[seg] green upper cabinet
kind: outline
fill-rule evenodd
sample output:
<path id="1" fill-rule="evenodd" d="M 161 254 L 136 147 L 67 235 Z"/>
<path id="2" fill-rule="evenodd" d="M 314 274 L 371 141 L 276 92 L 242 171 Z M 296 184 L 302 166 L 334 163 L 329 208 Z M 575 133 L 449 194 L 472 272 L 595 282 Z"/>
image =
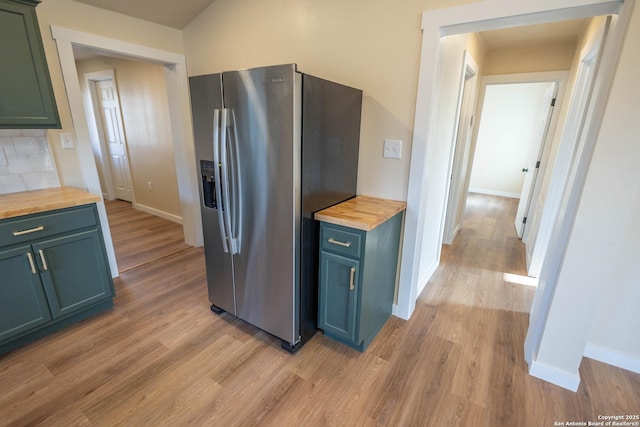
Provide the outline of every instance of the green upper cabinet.
<path id="1" fill-rule="evenodd" d="M 18 129 L 23 128 L 61 128 L 36 15 L 35 7 L 40 1 L 20 0 L 0 0 L 0 57 L 2 61 L 0 68 L 0 128 Z"/>

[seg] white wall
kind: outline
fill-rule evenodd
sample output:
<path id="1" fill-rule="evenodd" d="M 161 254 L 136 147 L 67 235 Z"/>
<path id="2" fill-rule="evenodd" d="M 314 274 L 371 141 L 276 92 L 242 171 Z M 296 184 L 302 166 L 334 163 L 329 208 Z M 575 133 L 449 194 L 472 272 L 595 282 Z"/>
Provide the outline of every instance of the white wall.
<path id="1" fill-rule="evenodd" d="M 540 146 L 541 128 L 545 123 L 546 117 L 540 118 L 541 113 L 545 107 L 545 94 L 554 83 L 521 83 L 519 84 L 494 84 L 486 86 L 482 110 L 470 183 L 470 191 L 516 198 L 520 197 L 525 175 L 521 170 L 530 166 L 537 158 Z"/>

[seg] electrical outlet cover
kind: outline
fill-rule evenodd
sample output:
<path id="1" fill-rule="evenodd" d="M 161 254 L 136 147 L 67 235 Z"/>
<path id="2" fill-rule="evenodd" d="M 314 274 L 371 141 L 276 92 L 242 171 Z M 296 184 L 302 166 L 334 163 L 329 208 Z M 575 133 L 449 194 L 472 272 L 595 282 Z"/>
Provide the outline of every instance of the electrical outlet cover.
<path id="1" fill-rule="evenodd" d="M 70 133 L 60 133 L 60 136 L 62 149 L 74 149 L 75 147 L 72 134 Z"/>
<path id="2" fill-rule="evenodd" d="M 401 158 L 402 144 L 402 140 L 397 140 L 385 139 L 384 144 L 384 149 L 383 156 L 384 158 L 399 159 Z"/>

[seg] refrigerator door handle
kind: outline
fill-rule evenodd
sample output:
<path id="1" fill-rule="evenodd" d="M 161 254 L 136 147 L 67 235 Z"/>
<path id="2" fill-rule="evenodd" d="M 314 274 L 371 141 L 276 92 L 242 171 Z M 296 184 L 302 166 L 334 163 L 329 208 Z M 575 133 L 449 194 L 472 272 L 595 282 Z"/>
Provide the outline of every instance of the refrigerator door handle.
<path id="1" fill-rule="evenodd" d="M 228 209 L 227 203 L 222 199 L 221 178 L 220 146 L 220 110 L 215 108 L 213 118 L 213 147 L 215 183 L 216 198 L 218 201 L 217 213 L 223 249 L 225 253 L 229 253 L 229 250 L 227 242 L 226 228 L 224 223 L 223 212 L 224 210 Z"/>
<path id="2" fill-rule="evenodd" d="M 230 109 L 230 128 L 232 157 L 233 165 L 232 163 L 233 182 L 234 184 L 232 190 L 235 203 L 234 206 L 234 221 L 233 225 L 232 246 L 234 247 L 235 253 L 239 253 L 241 249 L 242 235 L 242 220 L 243 216 L 242 189 L 242 180 L 240 171 L 241 163 L 239 156 L 240 151 L 239 148 L 238 138 L 235 114 L 233 109 Z"/>
<path id="3" fill-rule="evenodd" d="M 222 180 L 221 180 L 223 199 L 225 205 L 223 210 L 224 224 L 225 229 L 230 251 L 232 255 L 238 253 L 232 234 L 231 216 L 232 204 L 232 200 L 230 197 L 229 168 L 228 164 L 227 139 L 228 109 L 221 109 L 221 126 L 220 138 L 221 142 L 220 147 L 221 169 Z"/>

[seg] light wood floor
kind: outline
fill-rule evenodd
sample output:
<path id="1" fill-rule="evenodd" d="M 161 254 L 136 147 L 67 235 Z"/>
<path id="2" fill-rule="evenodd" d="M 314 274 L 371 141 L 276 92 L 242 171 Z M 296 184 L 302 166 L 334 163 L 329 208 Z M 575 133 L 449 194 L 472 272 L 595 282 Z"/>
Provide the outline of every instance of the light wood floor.
<path id="1" fill-rule="evenodd" d="M 473 195 L 469 199 L 466 224 L 452 246 L 443 248 L 442 264 L 417 303 L 415 313 L 409 321 L 392 318 L 363 355 L 317 333 L 295 356 L 280 350 L 279 341 L 227 315 L 219 316 L 209 312 L 202 250 L 176 244 L 174 253 L 126 270 L 116 282 L 115 309 L 0 357 L 0 425 L 21 426 L 245 426 L 249 425 L 280 426 L 553 426 L 555 421 L 597 421 L 597 415 L 639 413 L 640 376 L 586 359 L 581 368 L 582 384 L 575 394 L 527 375 L 523 346 L 533 289 L 503 281 L 503 273 L 524 274 L 523 248 L 514 235 L 512 220 L 516 208 L 513 200 Z M 130 232 L 113 226 L 118 257 Z M 166 242 L 149 235 L 148 251 Z"/>
<path id="2" fill-rule="evenodd" d="M 184 243 L 183 227 L 179 224 L 133 209 L 131 203 L 119 200 L 105 202 L 111 233 L 115 241 L 114 243 L 119 270 L 123 272 L 141 265 L 158 260 L 167 256 L 191 247 Z"/>

